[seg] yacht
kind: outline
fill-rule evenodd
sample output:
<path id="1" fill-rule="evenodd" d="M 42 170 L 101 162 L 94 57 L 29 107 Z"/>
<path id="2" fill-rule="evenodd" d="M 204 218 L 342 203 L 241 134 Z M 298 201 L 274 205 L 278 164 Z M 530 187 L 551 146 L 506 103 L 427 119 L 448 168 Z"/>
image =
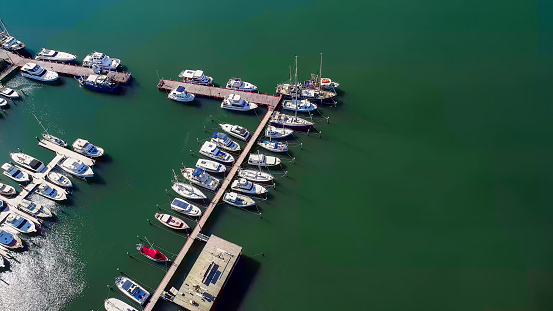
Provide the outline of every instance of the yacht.
<path id="1" fill-rule="evenodd" d="M 206 173 L 203 169 L 199 168 L 186 168 L 181 169 L 182 175 L 191 182 L 195 184 L 205 188 L 209 190 L 215 191 L 218 187 L 220 183 L 219 180 Z"/>
<path id="2" fill-rule="evenodd" d="M 155 213 L 155 218 L 164 225 L 172 229 L 179 230 L 185 230 L 189 228 L 189 226 L 181 219 L 168 214 L 160 213 Z"/>
<path id="3" fill-rule="evenodd" d="M 177 88 L 172 90 L 168 95 L 168 98 L 176 101 L 183 102 L 189 102 L 194 100 L 195 99 L 195 95 L 186 91 L 184 86 L 178 86 Z"/>
<path id="4" fill-rule="evenodd" d="M 10 88 L 4 86 L 0 86 L 0 95 L 4 96 L 8 98 L 18 98 L 19 96 L 19 94 L 14 90 Z"/>
<path id="5" fill-rule="evenodd" d="M 43 48 L 35 57 L 36 60 L 45 60 L 59 62 L 71 62 L 75 60 L 76 59 L 76 55 L 70 54 L 70 53 Z"/>
<path id="6" fill-rule="evenodd" d="M 245 195 L 234 192 L 227 192 L 223 197 L 223 201 L 231 205 L 238 207 L 243 207 L 241 208 L 252 206 L 256 204 L 254 200 L 251 198 Z"/>
<path id="7" fill-rule="evenodd" d="M 115 285 L 127 296 L 133 300 L 141 305 L 143 305 L 150 296 L 150 293 L 140 286 L 134 281 L 124 276 L 120 276 L 116 278 Z"/>
<path id="8" fill-rule="evenodd" d="M 294 130 L 287 128 L 280 127 L 276 127 L 269 124 L 265 130 L 265 136 L 272 139 L 276 139 L 288 137 L 294 133 Z"/>
<path id="9" fill-rule="evenodd" d="M 73 158 L 68 157 L 61 161 L 61 163 L 58 163 L 58 166 L 65 171 L 75 176 L 84 178 L 87 177 L 93 177 L 94 174 L 92 169 L 81 161 Z"/>
<path id="10" fill-rule="evenodd" d="M 248 160 L 248 164 L 256 166 L 264 166 L 262 167 L 275 166 L 281 164 L 281 160 L 277 157 L 271 156 L 267 156 L 263 154 L 250 154 Z"/>
<path id="11" fill-rule="evenodd" d="M 243 81 L 239 78 L 232 78 L 227 82 L 226 87 L 227 89 L 231 89 L 236 90 L 248 92 L 254 92 L 258 91 L 258 90 L 257 86 L 251 83 L 244 81 Z"/>
<path id="12" fill-rule="evenodd" d="M 223 124 L 219 124 L 223 130 L 231 135 L 240 139 L 244 141 L 246 141 L 250 138 L 250 134 L 248 130 L 246 128 L 236 125 L 221 123 Z"/>
<path id="13" fill-rule="evenodd" d="M 80 76 L 75 78 L 79 83 L 80 85 L 92 90 L 109 93 L 113 93 L 118 92 L 120 88 L 119 89 L 120 84 L 116 81 L 110 78 L 106 75 L 100 75 L 92 74 L 88 76 Z"/>
<path id="14" fill-rule="evenodd" d="M 49 134 L 45 132 L 46 133 L 42 133 L 42 135 L 43 139 L 44 139 L 61 147 L 67 147 L 68 143 L 63 140 L 59 138 Z"/>
<path id="15" fill-rule="evenodd" d="M 240 169 L 238 172 L 238 176 L 254 182 L 272 182 L 274 178 L 271 174 L 264 172 L 256 170 L 251 170 L 243 169 L 245 170 Z"/>
<path id="16" fill-rule="evenodd" d="M 240 178 L 238 179 L 233 181 L 231 185 L 232 190 L 248 194 L 258 195 L 262 195 L 268 192 L 268 190 L 264 187 L 258 184 L 256 184 L 244 178 Z"/>
<path id="17" fill-rule="evenodd" d="M 14 187 L 6 184 L 0 183 L 0 194 L 5 196 L 9 196 L 13 195 L 17 193 Z"/>
<path id="18" fill-rule="evenodd" d="M 213 78 L 209 76 L 205 76 L 203 71 L 201 70 L 192 70 L 186 69 L 181 72 L 178 76 L 182 78 L 184 82 L 209 86 L 213 86 Z"/>
<path id="19" fill-rule="evenodd" d="M 243 99 L 240 95 L 236 94 L 229 94 L 227 98 L 224 98 L 221 104 L 221 108 L 230 110 L 241 111 L 249 111 L 254 109 L 258 107 L 258 105 L 254 103 L 251 103 Z"/>
<path id="20" fill-rule="evenodd" d="M 93 158 L 102 156 L 104 154 L 104 150 L 101 148 L 92 144 L 89 141 L 79 138 L 75 140 L 75 141 L 72 145 L 73 150 L 76 152 L 89 157 L 93 157 Z"/>
<path id="21" fill-rule="evenodd" d="M 202 200 L 207 198 L 199 189 L 191 185 L 184 183 L 180 182 L 177 182 L 173 183 L 172 188 L 175 192 L 184 197 L 190 199 L 197 199 Z"/>
<path id="22" fill-rule="evenodd" d="M 30 181 L 30 177 L 27 173 L 12 165 L 8 163 L 4 163 L 1 168 L 4 170 L 3 174 L 8 177 L 18 182 L 25 182 Z"/>
<path id="23" fill-rule="evenodd" d="M 305 131 L 311 128 L 314 123 L 298 117 L 289 115 L 283 114 L 277 111 L 276 110 L 270 120 L 270 122 L 278 127 L 283 127 L 290 128 L 296 130 L 300 130 Z"/>
<path id="24" fill-rule="evenodd" d="M 71 180 L 62 174 L 55 172 L 52 171 L 47 174 L 48 180 L 54 184 L 59 186 L 62 187 L 69 188 L 73 186 Z"/>
<path id="25" fill-rule="evenodd" d="M 50 210 L 42 205 L 33 202 L 25 199 L 24 199 L 18 204 L 17 208 L 22 211 L 34 217 L 44 218 L 48 218 L 53 216 Z"/>
<path id="26" fill-rule="evenodd" d="M 299 100 L 294 99 L 292 100 L 284 100 L 282 105 L 283 109 L 300 112 L 310 112 L 315 110 L 318 108 L 316 104 L 311 103 L 309 100 L 305 99 Z"/>
<path id="27" fill-rule="evenodd" d="M 260 141 L 259 140 L 258 145 L 267 150 L 274 152 L 287 152 L 288 150 L 288 144 L 282 142 L 266 141 Z"/>
<path id="28" fill-rule="evenodd" d="M 50 71 L 45 69 L 34 63 L 27 63 L 20 68 L 22 76 L 40 81 L 49 82 L 54 81 L 58 79 L 58 73 L 54 71 Z"/>
<path id="29" fill-rule="evenodd" d="M 42 161 L 38 160 L 35 158 L 24 153 L 18 152 L 16 153 L 10 153 L 10 157 L 15 163 L 20 165 L 34 172 L 36 172 L 41 173 L 47 169 L 47 168 Z"/>
<path id="30" fill-rule="evenodd" d="M 16 51 L 24 48 L 25 44 L 11 36 L 7 35 L 0 39 L 0 45 L 5 49 L 11 51 Z"/>
<path id="31" fill-rule="evenodd" d="M 180 213 L 190 216 L 201 216 L 202 212 L 200 208 L 184 200 L 179 198 L 175 198 L 172 202 L 171 205 L 171 209 L 172 209 Z"/>
<path id="32" fill-rule="evenodd" d="M 62 201 L 67 199 L 67 195 L 66 195 L 65 191 L 59 191 L 55 189 L 44 183 L 41 183 L 38 187 L 37 193 L 49 199 L 51 199 L 57 201 Z"/>
<path id="33" fill-rule="evenodd" d="M 200 154 L 221 162 L 226 163 L 231 163 L 234 161 L 234 157 L 228 153 L 219 150 L 215 144 L 210 142 L 204 142 L 204 143 L 200 149 Z"/>
<path id="34" fill-rule="evenodd" d="M 117 69 L 121 62 L 120 59 L 115 58 L 111 58 L 103 53 L 99 52 L 93 52 L 86 56 L 83 61 L 83 66 L 88 67 L 98 66 L 100 69 L 113 70 Z"/>
<path id="35" fill-rule="evenodd" d="M 138 310 L 118 299 L 114 298 L 109 298 L 104 301 L 104 308 L 108 311 L 138 311 Z"/>
<path id="36" fill-rule="evenodd" d="M 30 233 L 37 232 L 37 225 L 33 221 L 22 216 L 17 214 L 11 213 L 6 217 L 6 218 L 4 223 L 19 232 L 28 234 Z"/>
<path id="37" fill-rule="evenodd" d="M 226 170 L 226 166 L 217 162 L 209 160 L 203 159 L 199 159 L 196 163 L 196 167 L 201 168 L 208 172 L 215 173 L 224 173 Z"/>
<path id="38" fill-rule="evenodd" d="M 5 230 L 1 229 L 0 230 L 0 246 L 13 250 L 23 247 L 23 244 L 20 238 L 15 234 L 13 234 Z"/>
<path id="39" fill-rule="evenodd" d="M 216 144 L 219 148 L 231 151 L 237 152 L 241 150 L 241 149 L 240 145 L 228 137 L 225 133 L 216 132 L 212 135 L 211 142 Z"/>

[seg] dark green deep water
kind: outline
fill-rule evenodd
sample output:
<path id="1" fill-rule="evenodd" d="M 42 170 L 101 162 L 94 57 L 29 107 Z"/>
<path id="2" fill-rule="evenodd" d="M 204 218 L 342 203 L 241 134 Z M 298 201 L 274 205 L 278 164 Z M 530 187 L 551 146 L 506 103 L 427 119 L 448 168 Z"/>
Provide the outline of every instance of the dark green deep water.
<path id="1" fill-rule="evenodd" d="M 110 157 L 95 168 L 97 176 L 88 183 L 79 182 L 72 198 L 42 237 L 31 238 L 29 250 L 17 255 L 10 272 L 0 273 L 0 310 L 100 310 L 106 296 L 121 297 L 106 288 L 121 271 L 155 288 L 165 273 L 127 256 L 142 235 L 169 251 L 177 252 L 185 240 L 145 222 L 168 200 L 164 190 L 170 187 L 171 169 L 197 161 L 188 151 L 197 148 L 196 138 L 206 138 L 203 127 L 214 127 L 209 116 L 255 128 L 257 116 L 223 112 L 216 100 L 202 99 L 190 105 L 171 102 L 155 88 L 159 77 L 175 78 L 183 68 L 202 69 L 222 85 L 233 75 L 257 84 L 263 92 L 272 93 L 276 83 L 288 80 L 288 68 L 298 54 L 301 80 L 318 69 L 319 53 L 324 52 L 323 74 L 343 83 L 338 108 L 322 108 L 332 123 L 319 122 L 322 137 L 299 135 L 304 150 L 292 149 L 297 164 L 288 164 L 289 177 L 280 179 L 268 202 L 261 204 L 263 218 L 221 205 L 205 230 L 243 246 L 244 254 L 217 308 L 221 310 L 552 310 L 553 306 L 553 164 L 553 106 L 553 1 L 280 1 L 276 2 L 225 1 L 55 1 L 0 1 L 0 14 L 11 33 L 23 41 L 34 55 L 42 46 L 76 53 L 80 60 L 93 49 L 121 59 L 135 79 L 122 96 L 110 96 L 81 89 L 73 79 L 63 76 L 61 85 L 44 85 L 16 76 L 6 84 L 26 93 L 25 99 L 12 106 L 0 120 L 0 161 L 9 161 L 9 152 L 19 148 L 47 162 L 54 154 L 37 146 L 35 138 L 42 130 L 31 113 L 35 113 L 52 133 L 70 141 L 82 136 L 105 148 Z M 176 310 L 174 306 L 163 304 L 159 309 Z"/>

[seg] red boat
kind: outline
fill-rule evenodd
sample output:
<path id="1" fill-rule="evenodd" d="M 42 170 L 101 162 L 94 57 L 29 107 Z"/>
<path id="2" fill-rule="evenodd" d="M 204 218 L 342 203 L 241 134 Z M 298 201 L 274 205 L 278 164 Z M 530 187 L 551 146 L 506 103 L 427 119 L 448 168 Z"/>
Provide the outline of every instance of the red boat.
<path id="1" fill-rule="evenodd" d="M 158 262 L 166 262 L 170 261 L 164 254 L 159 251 L 154 249 L 148 248 L 138 243 L 137 248 L 140 252 L 140 253 L 151 260 Z"/>

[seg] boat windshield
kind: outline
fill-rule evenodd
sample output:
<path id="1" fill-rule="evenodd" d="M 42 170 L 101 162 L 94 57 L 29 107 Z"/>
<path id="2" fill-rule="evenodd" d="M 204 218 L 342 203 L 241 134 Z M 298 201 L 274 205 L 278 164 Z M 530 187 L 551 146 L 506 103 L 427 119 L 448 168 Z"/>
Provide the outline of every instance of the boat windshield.
<path id="1" fill-rule="evenodd" d="M 43 166 L 43 163 L 40 161 L 36 159 L 34 159 L 30 161 L 29 165 L 32 169 L 37 170 L 42 166 Z"/>

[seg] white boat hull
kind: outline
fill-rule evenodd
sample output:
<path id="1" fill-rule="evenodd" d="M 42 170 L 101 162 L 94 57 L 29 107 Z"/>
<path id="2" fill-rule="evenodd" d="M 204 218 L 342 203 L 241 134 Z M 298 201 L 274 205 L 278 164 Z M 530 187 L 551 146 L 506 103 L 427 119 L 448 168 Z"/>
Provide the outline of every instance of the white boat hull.
<path id="1" fill-rule="evenodd" d="M 271 174 L 254 170 L 239 170 L 238 175 L 240 177 L 245 178 L 248 180 L 256 182 L 269 182 L 273 181 L 274 177 Z"/>
<path id="2" fill-rule="evenodd" d="M 178 194 L 186 198 L 191 199 L 198 199 L 200 200 L 208 198 L 198 189 L 197 188 L 187 184 L 179 182 L 175 182 L 172 186 L 172 189 Z"/>
<path id="3" fill-rule="evenodd" d="M 115 298 L 110 298 L 105 300 L 104 305 L 106 311 L 136 311 L 138 310 L 134 308 L 122 301 Z"/>
<path id="4" fill-rule="evenodd" d="M 21 73 L 23 77 L 29 78 L 32 79 L 39 81 L 46 82 L 52 82 L 57 80 L 59 76 L 57 72 L 52 71 L 48 71 L 47 73 L 42 76 L 38 76 L 29 74 L 25 72 L 23 72 Z"/>

